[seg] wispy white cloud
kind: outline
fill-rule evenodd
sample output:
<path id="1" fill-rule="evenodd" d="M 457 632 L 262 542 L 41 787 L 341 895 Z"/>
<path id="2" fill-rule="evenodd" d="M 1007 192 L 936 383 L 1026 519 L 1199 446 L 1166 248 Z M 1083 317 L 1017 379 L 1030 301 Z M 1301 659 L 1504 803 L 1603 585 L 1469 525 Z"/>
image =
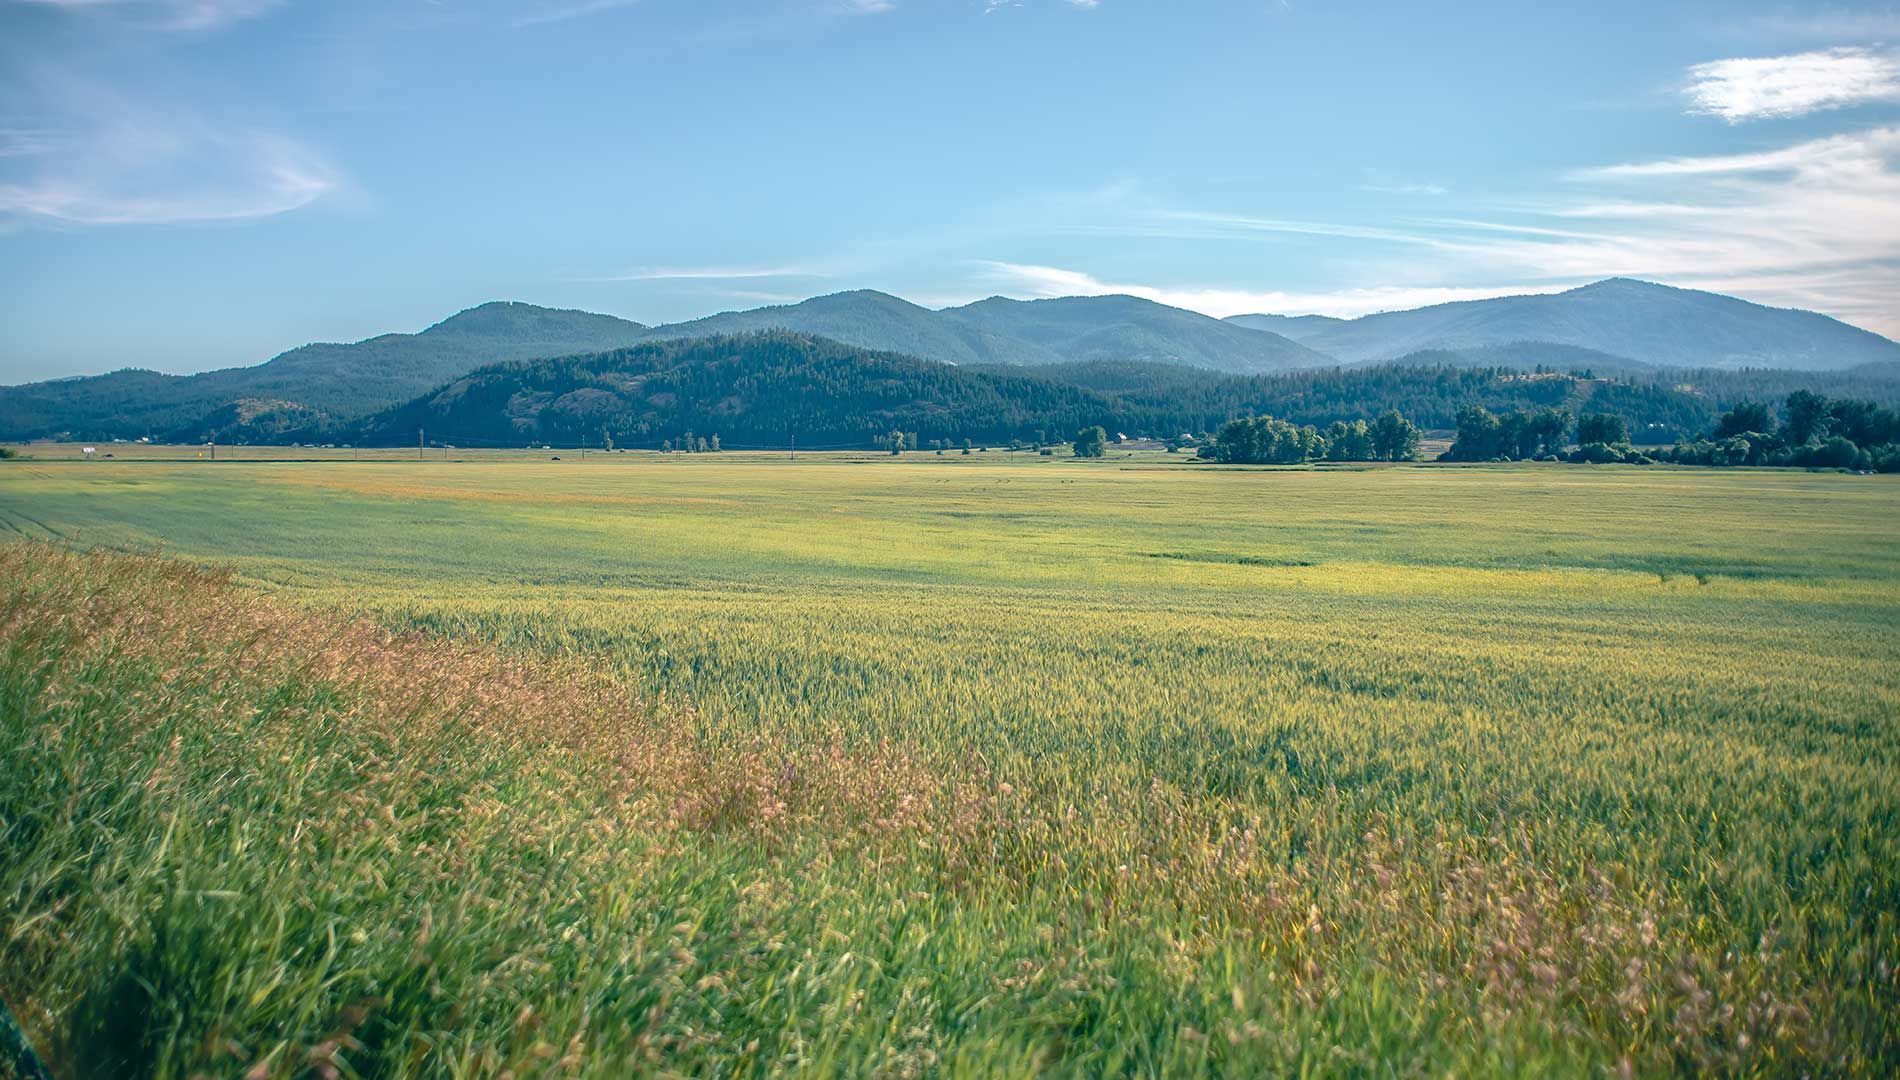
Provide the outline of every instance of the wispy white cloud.
<path id="1" fill-rule="evenodd" d="M 1549 212 L 1559 218 L 1602 219 L 1680 218 L 1699 216 L 1718 216 L 1727 212 L 1724 208 L 1680 202 L 1606 201 L 1556 207 Z"/>
<path id="2" fill-rule="evenodd" d="M 59 145 L 60 133 L 54 130 L 31 128 L 0 129 L 0 158 L 35 156 L 51 152 Z"/>
<path id="3" fill-rule="evenodd" d="M 162 29 L 182 31 L 209 30 L 261 15 L 281 5 L 282 0 L 5 0 L 9 4 L 56 8 L 70 12 L 111 16 Z"/>
<path id="4" fill-rule="evenodd" d="M 1377 226 L 1195 211 L 1162 210 L 1131 226 L 1117 226 L 1119 230 L 1185 239 L 1230 237 L 1274 233 L 1317 236 L 1408 244 L 1434 245 L 1437 240 L 1416 231 Z"/>
<path id="5" fill-rule="evenodd" d="M 348 187 L 341 172 L 315 149 L 280 133 L 239 126 L 221 126 L 177 108 L 156 108 L 71 80 L 59 84 L 57 126 L 31 130 L 25 138 L 0 139 L 0 145 L 14 152 L 0 154 L 0 221 L 83 225 L 182 224 L 254 220 L 299 209 Z"/>
<path id="6" fill-rule="evenodd" d="M 1617 164 L 1573 175 L 1578 190 L 1542 209 L 1544 215 L 1565 221 L 1571 228 L 1492 235 L 1449 235 L 1436 238 L 1448 257 L 1495 272 L 1534 272 L 1560 277 L 1655 276 L 1680 284 L 1737 291 L 1753 299 L 1827 311 L 1889 334 L 1900 332 L 1900 128 L 1884 127 L 1802 142 L 1768 151 Z"/>
<path id="7" fill-rule="evenodd" d="M 1368 183 L 1360 185 L 1361 190 L 1374 193 L 1404 195 L 1442 196 L 1448 194 L 1448 189 L 1440 185 L 1419 183 Z"/>
<path id="8" fill-rule="evenodd" d="M 1048 266 L 1002 262 L 979 263 L 988 279 L 1021 298 L 1076 296 L 1129 295 L 1218 317 L 1254 313 L 1315 314 L 1348 317 L 1456 301 L 1555 291 L 1563 286 L 1544 284 L 1520 284 L 1485 287 L 1425 286 L 1387 286 L 1310 291 L 1265 290 L 1212 287 L 1172 286 L 1106 281 L 1082 271 Z"/>
<path id="9" fill-rule="evenodd" d="M 1686 90 L 1692 112 L 1720 117 L 1732 123 L 1765 118 L 1785 118 L 1872 102 L 1900 100 L 1900 54 L 1863 47 L 1839 47 L 1776 57 L 1723 59 L 1693 66 Z"/>
<path id="10" fill-rule="evenodd" d="M 219 175 L 161 180 L 156 169 L 118 171 L 68 170 L 19 182 L 0 182 L 0 217 L 35 219 L 83 225 L 182 224 L 243 221 L 269 217 L 305 207 L 334 191 L 339 183 L 334 170 L 301 145 L 280 136 L 256 132 L 220 133 L 197 132 L 186 139 L 194 171 L 208 166 Z M 117 160 L 123 157 L 115 147 L 94 146 L 93 154 Z"/>
<path id="11" fill-rule="evenodd" d="M 620 282 L 686 280 L 738 280 L 780 278 L 820 278 L 830 276 L 827 272 L 804 266 L 786 265 L 782 266 L 757 266 L 651 267 L 637 268 L 620 273 L 580 279 L 593 282 Z"/>
<path id="12" fill-rule="evenodd" d="M 530 0 L 527 11 L 516 13 L 512 19 L 514 25 L 521 27 L 560 23 L 602 14 L 639 4 L 644 0 Z M 813 4 L 812 10 L 845 15 L 870 15 L 896 11 L 896 0 L 829 0 L 823 4 Z"/>
<path id="13" fill-rule="evenodd" d="M 1204 311 L 1258 310 L 1350 314 L 1407 304 L 1559 288 L 1607 277 L 1628 276 L 1735 293 L 1760 302 L 1824 311 L 1890 335 L 1900 335 L 1900 127 L 1879 127 L 1757 151 L 1616 163 L 1553 178 L 1551 189 L 1533 202 L 1470 208 L 1464 216 L 1406 217 L 1351 223 L 1173 209 L 1141 204 L 1102 206 L 1076 231 L 1171 240 L 1216 240 L 1252 244 L 1278 237 L 1318 237 L 1341 242 L 1326 245 L 1324 274 L 1342 285 L 1296 293 L 1257 288 L 1191 287 L 1103 279 L 1050 266 L 987 271 L 1037 295 L 1107 290 L 1154 298 Z"/>
<path id="14" fill-rule="evenodd" d="M 731 289 L 719 289 L 711 294 L 735 301 L 772 305 L 781 305 L 797 303 L 808 298 L 808 294 L 754 290 Z"/>
<path id="15" fill-rule="evenodd" d="M 517 16 L 514 21 L 515 25 L 523 27 L 568 21 L 595 15 L 633 5 L 640 0 L 568 0 L 550 3 L 545 0 L 537 0 L 530 11 Z"/>
<path id="16" fill-rule="evenodd" d="M 1899 128 L 1878 128 L 1870 130 L 1811 140 L 1771 150 L 1734 154 L 1681 157 L 1642 162 L 1616 164 L 1579 171 L 1575 176 L 1582 179 L 1607 178 L 1654 178 L 1840 171 L 1858 171 L 1889 150 Z"/>
<path id="17" fill-rule="evenodd" d="M 1024 0 L 983 0 L 983 10 L 985 15 L 1007 8 L 1019 8 L 1024 6 Z M 1099 0 L 1062 0 L 1067 6 L 1082 10 L 1093 10 L 1099 7 Z"/>

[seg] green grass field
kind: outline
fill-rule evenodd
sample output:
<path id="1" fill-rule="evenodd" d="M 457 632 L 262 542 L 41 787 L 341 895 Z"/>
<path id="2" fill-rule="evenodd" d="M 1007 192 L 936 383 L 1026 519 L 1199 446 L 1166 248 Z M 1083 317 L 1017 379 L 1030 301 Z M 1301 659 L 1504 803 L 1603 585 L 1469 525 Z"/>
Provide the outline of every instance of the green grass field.
<path id="1" fill-rule="evenodd" d="M 0 462 L 0 525 L 25 537 L 4 556 L 0 740 L 0 991 L 57 1068 L 73 1074 L 476 1075 L 538 1072 L 1119 1073 L 1892 1075 L 1900 1061 L 1900 483 L 1891 478 L 1742 470 L 1531 467 L 1220 470 L 1150 455 L 1093 463 L 994 453 L 966 456 L 667 456 L 403 462 Z M 228 569 L 231 581 L 145 558 L 60 555 L 59 550 L 145 551 Z"/>

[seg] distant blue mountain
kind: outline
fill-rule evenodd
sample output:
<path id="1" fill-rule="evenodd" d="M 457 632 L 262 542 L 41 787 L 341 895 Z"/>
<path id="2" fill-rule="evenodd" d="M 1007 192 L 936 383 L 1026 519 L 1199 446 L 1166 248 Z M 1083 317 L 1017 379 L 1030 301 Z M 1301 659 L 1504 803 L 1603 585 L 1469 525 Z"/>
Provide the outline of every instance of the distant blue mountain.
<path id="1" fill-rule="evenodd" d="M 179 376 L 129 368 L 98 376 L 71 378 L 0 388 L 0 438 L 27 439 L 67 433 L 85 438 L 161 436 L 221 419 L 259 430 L 306 426 L 313 420 L 355 417 L 398 403 L 483 365 L 499 361 L 605 350 L 634 343 L 648 331 L 644 325 L 604 315 L 543 308 L 521 303 L 495 302 L 471 308 L 415 334 L 387 334 L 350 344 L 321 343 L 299 346 L 258 365 Z"/>
<path id="2" fill-rule="evenodd" d="M 1059 362 L 1063 358 L 1029 342 L 989 333 L 979 326 L 945 318 L 941 314 L 889 294 L 871 290 L 857 290 L 811 298 L 800 303 L 721 313 L 695 320 L 653 327 L 645 336 L 650 340 L 696 338 L 778 330 L 814 335 L 864 349 L 897 352 L 924 359 L 957 364 L 1005 364 L 1026 365 Z"/>
<path id="3" fill-rule="evenodd" d="M 1732 297 L 1616 278 L 1563 293 L 1456 303 L 1352 319 L 1250 315 L 1221 320 L 1126 295 L 1021 301 L 997 297 L 937 312 L 884 293 L 863 290 L 655 327 L 602 315 L 499 302 L 468 309 L 417 334 L 387 334 L 351 344 L 312 344 L 290 350 L 260 365 L 178 377 L 130 368 L 98 376 L 0 388 L 0 440 L 69 434 L 75 437 L 193 437 L 212 432 L 254 439 L 287 438 L 294 432 L 333 430 L 494 363 L 596 353 L 636 344 L 780 330 L 817 336 L 857 348 L 962 366 L 1059 368 L 1104 364 L 1114 369 L 1069 375 L 1093 387 L 1132 377 L 1151 382 L 1157 364 L 1181 373 L 1164 381 L 1195 386 L 1194 371 L 1246 376 L 1397 361 L 1413 366 L 1579 370 L 1632 373 L 1656 369 L 1776 368 L 1812 372 L 1900 373 L 1900 344 L 1823 315 L 1764 307 Z"/>
<path id="4" fill-rule="evenodd" d="M 1815 312 L 1772 308 L 1718 294 L 1617 277 L 1557 294 L 1516 296 L 1445 304 L 1343 320 L 1307 317 L 1236 316 L 1229 323 L 1273 330 L 1346 363 L 1392 360 L 1425 350 L 1454 351 L 1542 343 L 1586 349 L 1657 368 L 1733 368 L 1768 367 L 1798 370 L 1838 370 L 1871 363 L 1900 363 L 1900 343 Z"/>
<path id="5" fill-rule="evenodd" d="M 1111 295 L 1022 301 L 996 297 L 940 312 L 945 317 L 1002 336 L 1027 341 L 1068 361 L 1135 361 L 1158 362 L 1239 374 L 1256 374 L 1330 365 L 1333 359 L 1274 332 L 1242 326 L 1132 296 Z"/>
<path id="6" fill-rule="evenodd" d="M 1347 320 L 1321 315 L 1309 315 L 1291 316 L 1275 314 L 1243 314 L 1229 317 L 1224 321 L 1251 329 L 1262 330 L 1282 335 L 1296 340 L 1321 331 L 1330 325 L 1342 323 Z"/>

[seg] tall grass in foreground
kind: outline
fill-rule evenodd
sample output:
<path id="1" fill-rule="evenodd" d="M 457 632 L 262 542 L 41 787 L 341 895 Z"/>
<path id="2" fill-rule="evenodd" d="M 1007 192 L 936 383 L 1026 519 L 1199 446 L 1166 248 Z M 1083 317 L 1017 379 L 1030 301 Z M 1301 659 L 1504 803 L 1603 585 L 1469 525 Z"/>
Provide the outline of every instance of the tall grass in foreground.
<path id="1" fill-rule="evenodd" d="M 1700 883 L 1642 842 L 1655 823 L 1626 807 L 1630 859 L 1613 859 L 1616 825 L 1537 813 L 1477 815 L 1436 786 L 1368 775 L 1360 787 L 1292 785 L 1250 801 L 1130 773 L 1088 788 L 994 765 L 975 744 L 950 755 L 887 744 L 711 737 L 686 706 L 643 700 L 587 662 L 515 658 L 294 609 L 178 562 L 14 544 L 0 553 L 0 992 L 61 1075 L 473 1075 L 650 1071 L 935 1074 L 1174 1072 L 1376 1074 L 1654 1072 L 1887 1075 L 1899 1061 L 1894 800 L 1857 772 L 1788 776 L 1755 798 L 1751 857 Z M 1457 775 L 1459 762 L 1417 760 L 1411 769 Z"/>

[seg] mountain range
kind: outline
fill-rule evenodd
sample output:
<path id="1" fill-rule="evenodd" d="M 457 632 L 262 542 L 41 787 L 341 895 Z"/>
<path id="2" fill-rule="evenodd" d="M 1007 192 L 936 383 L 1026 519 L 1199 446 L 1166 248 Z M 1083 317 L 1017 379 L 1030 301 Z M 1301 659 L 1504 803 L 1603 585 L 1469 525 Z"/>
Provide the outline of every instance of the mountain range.
<path id="1" fill-rule="evenodd" d="M 966 306 L 944 309 L 939 315 L 1012 339 L 1030 342 L 1066 361 L 1136 361 L 1157 362 L 1242 374 L 1254 374 L 1333 365 L 1332 358 L 1271 331 L 1240 326 L 1132 296 L 1094 296 L 1020 301 L 996 296 Z"/>
<path id="2" fill-rule="evenodd" d="M 1092 296 L 1023 301 L 994 297 L 964 306 L 932 310 L 877 291 L 860 290 L 817 297 L 795 304 L 732 312 L 651 328 L 646 336 L 652 340 L 714 336 L 766 330 L 785 330 L 814 335 L 871 350 L 890 351 L 944 363 L 1031 366 L 1088 360 L 1152 361 L 1248 374 L 1330 365 L 1333 359 L 1276 333 L 1239 326 L 1201 314 L 1129 296 Z"/>
<path id="3" fill-rule="evenodd" d="M 1424 350 L 1459 351 L 1532 343 L 1581 348 L 1656 368 L 1727 368 L 1762 367 L 1821 371 L 1900 360 L 1900 343 L 1814 312 L 1770 308 L 1724 295 L 1617 278 L 1557 293 L 1449 303 L 1344 320 L 1323 317 L 1235 316 L 1228 322 L 1285 336 L 1344 363 L 1389 361 Z"/>
<path id="4" fill-rule="evenodd" d="M 0 440 L 55 436 L 187 438 L 222 432 L 256 440 L 342 429 L 494 364 L 603 352 L 646 342 L 727 337 L 774 329 L 823 338 L 857 349 L 964 367 L 1047 370 L 1123 365 L 1156 366 L 1247 376 L 1390 362 L 1420 367 L 1549 369 L 1631 373 L 1675 368 L 1833 370 L 1869 365 L 1900 371 L 1900 344 L 1825 316 L 1762 306 L 1722 295 L 1615 278 L 1562 293 L 1454 303 L 1345 320 L 1319 316 L 1242 315 L 1222 320 L 1127 295 L 1021 301 L 997 297 L 937 311 L 868 289 L 654 327 L 603 315 L 500 302 L 473 307 L 416 334 L 386 334 L 357 343 L 302 345 L 257 366 L 178 376 L 139 370 L 0 388 Z"/>
<path id="5" fill-rule="evenodd" d="M 946 318 L 943 314 L 888 294 L 870 290 L 857 290 L 812 298 L 796 304 L 729 312 L 650 329 L 648 339 L 697 338 L 769 330 L 787 330 L 814 335 L 866 349 L 897 352 L 915 357 L 954 364 L 1036 365 L 1061 361 L 1061 355 L 1027 340 L 997 335 L 978 323 Z"/>
<path id="6" fill-rule="evenodd" d="M 242 420 L 262 433 L 274 428 L 288 430 L 360 416 L 404 400 L 482 366 L 500 361 L 607 350 L 643 339 L 651 328 L 611 316 L 542 308 L 522 303 L 494 302 L 471 308 L 415 334 L 387 334 L 350 344 L 317 343 L 294 348 L 260 365 L 178 376 L 137 369 L 0 388 L 0 438 L 25 439 L 67 433 L 84 438 L 153 436 L 163 438 L 189 430 L 215 429 Z"/>
<path id="7" fill-rule="evenodd" d="M 1039 366 L 951 365 L 790 331 L 758 331 L 739 335 L 661 340 L 607 352 L 491 365 L 333 434 L 340 441 L 371 445 L 409 444 L 422 432 L 430 442 L 462 446 L 581 445 L 643 448 L 677 447 L 718 435 L 726 448 L 865 448 L 894 430 L 916 436 L 919 446 L 1059 441 L 1083 426 L 1160 437 L 1211 430 L 1234 416 L 1266 414 L 1321 426 L 1398 409 L 1428 429 L 1450 427 L 1463 405 L 1478 404 L 1498 410 L 1548 407 L 1615 412 L 1648 442 L 1706 431 L 1718 412 L 1745 398 L 1774 400 L 1801 386 L 1836 395 L 1900 399 L 1900 380 L 1872 383 L 1839 373 L 1705 372 L 1614 378 L 1463 367 L 1364 365 L 1243 376 L 1153 361 L 1080 361 Z"/>

